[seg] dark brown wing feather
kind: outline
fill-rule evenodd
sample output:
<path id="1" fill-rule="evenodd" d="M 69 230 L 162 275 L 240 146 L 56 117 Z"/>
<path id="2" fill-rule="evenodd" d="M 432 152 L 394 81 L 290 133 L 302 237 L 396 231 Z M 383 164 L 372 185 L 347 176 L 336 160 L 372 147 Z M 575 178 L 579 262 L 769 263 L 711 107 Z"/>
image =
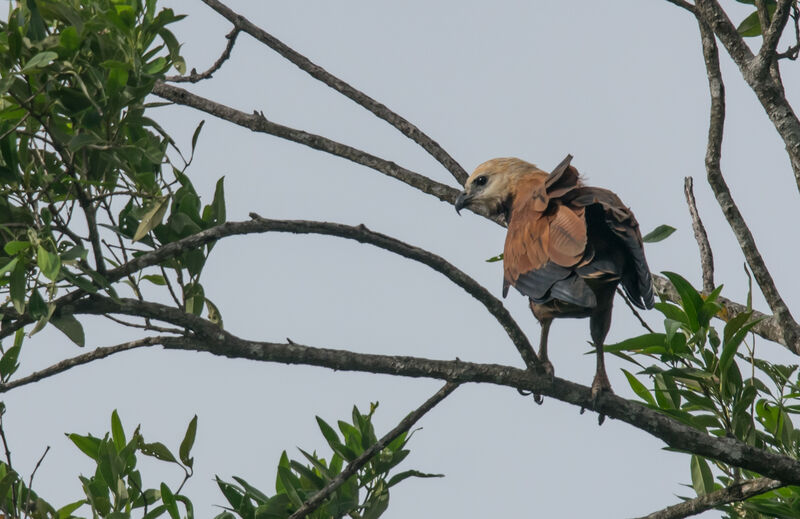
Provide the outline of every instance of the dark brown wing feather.
<path id="1" fill-rule="evenodd" d="M 614 193 L 606 189 L 583 186 L 576 169 L 569 165 L 569 156 L 548 175 L 543 173 L 524 177 L 515 185 L 504 252 L 504 297 L 511 285 L 537 303 L 545 303 L 554 299 L 592 309 L 597 303 L 595 295 L 586 280 L 621 280 L 624 289 L 633 303 L 641 308 L 652 308 L 654 302 L 652 281 L 645 258 L 638 224 L 631 212 Z"/>
<path id="2" fill-rule="evenodd" d="M 597 263 L 596 268 L 608 268 L 608 264 L 602 265 L 602 261 L 615 263 L 620 275 L 623 287 L 631 302 L 640 308 L 652 309 L 654 302 L 653 286 L 651 276 L 644 253 L 643 244 L 638 224 L 632 212 L 622 202 L 617 195 L 607 189 L 585 186 L 581 186 L 570 192 L 566 201 L 569 205 L 587 208 L 587 218 L 595 213 L 621 246 L 622 256 L 612 260 L 613 254 L 606 254 L 601 258 L 591 263 Z"/>

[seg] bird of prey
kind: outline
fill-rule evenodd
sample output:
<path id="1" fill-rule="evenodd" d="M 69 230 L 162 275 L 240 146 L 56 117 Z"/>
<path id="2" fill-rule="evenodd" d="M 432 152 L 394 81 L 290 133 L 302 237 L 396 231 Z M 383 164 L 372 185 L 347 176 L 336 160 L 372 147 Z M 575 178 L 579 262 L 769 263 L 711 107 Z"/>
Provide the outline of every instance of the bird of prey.
<path id="1" fill-rule="evenodd" d="M 504 268 L 503 297 L 511 285 L 529 299 L 531 311 L 541 324 L 540 359 L 547 373 L 552 376 L 553 370 L 547 354 L 548 331 L 554 318 L 589 318 L 591 338 L 596 349 L 596 373 L 591 387 L 593 398 L 611 389 L 604 365 L 603 344 L 610 325 L 614 294 L 620 282 L 631 303 L 642 309 L 652 308 L 654 303 L 652 279 L 645 258 L 639 226 L 633 214 L 611 190 L 584 185 L 577 171 L 570 163 L 572 158 L 569 154 L 550 174 L 518 158 L 496 158 L 481 164 L 469 177 L 455 204 L 457 212 L 466 207 L 491 216 L 504 215 L 508 227 L 503 256 Z"/>

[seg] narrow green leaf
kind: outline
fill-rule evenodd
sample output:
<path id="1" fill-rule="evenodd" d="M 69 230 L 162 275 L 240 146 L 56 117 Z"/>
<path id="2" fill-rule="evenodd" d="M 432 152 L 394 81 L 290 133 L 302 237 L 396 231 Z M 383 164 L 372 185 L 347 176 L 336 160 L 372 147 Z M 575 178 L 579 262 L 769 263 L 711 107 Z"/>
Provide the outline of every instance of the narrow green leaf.
<path id="1" fill-rule="evenodd" d="M 193 464 L 193 458 L 190 457 L 191 450 L 195 441 L 197 426 L 197 415 L 195 415 L 190 422 L 187 428 L 184 438 L 179 447 L 179 455 L 180 459 L 186 466 L 191 467 Z"/>
<path id="2" fill-rule="evenodd" d="M 648 233 L 642 237 L 642 241 L 646 243 L 652 243 L 659 242 L 665 239 L 675 232 L 677 230 L 675 228 L 665 224 L 661 224 L 652 231 Z"/>
<path id="3" fill-rule="evenodd" d="M 19 366 L 17 361 L 21 350 L 21 346 L 13 346 L 4 353 L 0 359 L 0 376 L 2 380 L 6 380 L 16 371 Z"/>
<path id="4" fill-rule="evenodd" d="M 2 267 L 0 269 L 0 277 L 13 270 L 16 266 L 18 262 L 18 258 L 14 257 L 7 263 Z"/>
<path id="5" fill-rule="evenodd" d="M 161 496 L 162 501 L 166 507 L 168 512 L 172 519 L 181 519 L 177 504 L 175 500 L 175 497 L 166 484 L 162 482 L 160 486 Z"/>
<path id="6" fill-rule="evenodd" d="M 82 499 L 66 505 L 57 510 L 56 514 L 57 514 L 58 519 L 66 519 L 71 518 L 73 513 L 82 506 L 88 502 L 84 499 Z"/>
<path id="7" fill-rule="evenodd" d="M 152 230 L 161 223 L 168 207 L 170 198 L 168 197 L 162 197 L 154 201 L 142 218 L 132 239 L 134 242 L 140 240 Z"/>
<path id="8" fill-rule="evenodd" d="M 81 347 L 85 346 L 85 336 L 81 323 L 72 315 L 60 315 L 51 317 L 50 322 L 58 329 L 77 345 Z"/>
<path id="9" fill-rule="evenodd" d="M 623 372 L 628 380 L 629 384 L 635 393 L 649 404 L 657 408 L 656 402 L 653 397 L 647 389 L 636 377 L 626 370 L 622 369 Z"/>
<path id="10" fill-rule="evenodd" d="M 205 120 L 201 120 L 201 121 L 196 128 L 193 134 L 191 141 L 191 148 L 193 154 L 201 131 L 205 123 Z"/>
<path id="11" fill-rule="evenodd" d="M 27 288 L 26 285 L 26 276 L 25 265 L 21 262 L 17 262 L 10 275 L 10 295 L 14 307 L 17 312 L 21 314 L 25 313 L 25 297 Z"/>
<path id="12" fill-rule="evenodd" d="M 698 496 L 706 495 L 714 490 L 713 476 L 706 460 L 703 458 L 696 455 L 692 455 L 690 465 L 691 463 L 691 473 L 693 486 Z"/>
<path id="13" fill-rule="evenodd" d="M 699 292 L 685 279 L 676 273 L 666 271 L 662 272 L 671 282 L 681 297 L 681 304 L 689 319 L 689 324 L 693 332 L 698 331 L 700 324 L 699 317 L 699 312 L 703 305 L 703 300 Z"/>
<path id="14" fill-rule="evenodd" d="M 485 261 L 490 263 L 495 262 L 502 261 L 504 257 L 504 255 L 502 252 L 501 254 L 491 257 L 485 260 Z"/>
<path id="15" fill-rule="evenodd" d="M 124 430 L 120 419 L 116 409 L 112 411 L 111 420 L 111 428 L 112 436 L 117 452 L 122 451 L 125 447 L 127 443 L 125 436 Z"/>
<path id="16" fill-rule="evenodd" d="M 397 474 L 393 476 L 388 480 L 387 487 L 391 487 L 397 484 L 410 477 L 425 478 L 437 478 L 444 477 L 444 474 L 439 474 L 425 473 L 415 470 L 408 470 Z"/>

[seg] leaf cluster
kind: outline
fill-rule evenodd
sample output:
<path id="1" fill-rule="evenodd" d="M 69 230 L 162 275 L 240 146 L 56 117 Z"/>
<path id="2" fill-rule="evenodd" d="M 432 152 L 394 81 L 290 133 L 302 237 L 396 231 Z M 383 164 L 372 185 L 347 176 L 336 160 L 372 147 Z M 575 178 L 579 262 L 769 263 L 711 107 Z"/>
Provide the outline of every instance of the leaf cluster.
<path id="1" fill-rule="evenodd" d="M 728 316 L 718 301 L 722 286 L 707 294 L 702 294 L 680 275 L 664 271 L 680 296 L 680 304 L 664 301 L 655 304 L 656 308 L 663 316 L 664 332 L 649 333 L 607 346 L 605 350 L 636 364 L 640 369 L 638 376 L 624 370 L 631 388 L 648 406 L 706 433 L 717 436 L 732 437 L 759 448 L 773 451 L 797 459 L 800 454 L 800 433 L 793 425 L 792 416 L 800 413 L 800 382 L 797 365 L 774 364 L 756 357 L 754 344 L 748 344 L 746 338 L 759 319 L 753 319 L 749 301 L 747 310 L 733 317 Z M 734 482 L 755 478 L 757 474 L 713 461 L 717 473 L 716 482 L 709 461 L 693 454 L 690 462 L 693 488 L 698 495 L 704 495 Z M 800 490 L 788 486 L 735 505 L 740 509 L 777 517 L 797 517 L 800 513 Z M 715 315 L 727 321 L 721 333 L 710 322 Z M 733 514 L 733 509 L 729 506 L 724 509 Z"/>
<path id="2" fill-rule="evenodd" d="M 332 452 L 329 460 L 322 458 L 315 452 L 310 453 L 298 448 L 305 461 L 290 460 L 286 452 L 282 453 L 277 469 L 275 495 L 269 496 L 241 478 L 233 477 L 236 483 L 224 481 L 217 476 L 217 482 L 229 504 L 225 512 L 218 515 L 216 519 L 285 519 L 301 507 L 304 502 L 321 490 L 341 473 L 345 462 L 351 462 L 378 442 L 371 420 L 378 403 L 372 403 L 369 413 L 363 414 L 354 405 L 351 423 L 341 420 L 337 422 L 339 433 L 320 417 L 316 418 L 320 430 Z M 411 434 L 402 433 L 334 491 L 321 505 L 307 517 L 318 519 L 336 518 L 346 516 L 358 519 L 376 519 L 385 511 L 389 503 L 389 489 L 409 477 L 442 477 L 438 474 L 428 474 L 413 470 L 406 470 L 390 476 L 390 472 L 407 457 L 410 451 L 405 448 Z"/>

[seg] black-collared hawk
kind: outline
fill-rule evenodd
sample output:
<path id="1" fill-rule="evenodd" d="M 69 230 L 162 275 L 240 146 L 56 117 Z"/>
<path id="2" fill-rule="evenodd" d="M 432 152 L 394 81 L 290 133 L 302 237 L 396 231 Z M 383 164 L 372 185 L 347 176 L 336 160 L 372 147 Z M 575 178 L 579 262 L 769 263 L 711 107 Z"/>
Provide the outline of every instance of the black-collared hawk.
<path id="1" fill-rule="evenodd" d="M 547 354 L 547 336 L 553 317 L 590 318 L 590 334 L 597 353 L 597 369 L 592 385 L 592 395 L 596 398 L 600 391 L 611 391 L 603 361 L 603 344 L 610 325 L 614 294 L 620 282 L 631 303 L 642 309 L 652 308 L 654 303 L 652 279 L 645 258 L 639 226 L 633 214 L 614 193 L 606 189 L 586 186 L 568 156 L 550 174 L 518 158 L 496 158 L 481 164 L 469 177 L 455 204 L 457 212 L 466 207 L 493 216 L 504 215 L 508 226 L 504 250 L 504 298 L 510 285 L 529 298 L 532 312 L 542 325 L 539 358 L 546 370 L 552 375 L 552 367 Z"/>

